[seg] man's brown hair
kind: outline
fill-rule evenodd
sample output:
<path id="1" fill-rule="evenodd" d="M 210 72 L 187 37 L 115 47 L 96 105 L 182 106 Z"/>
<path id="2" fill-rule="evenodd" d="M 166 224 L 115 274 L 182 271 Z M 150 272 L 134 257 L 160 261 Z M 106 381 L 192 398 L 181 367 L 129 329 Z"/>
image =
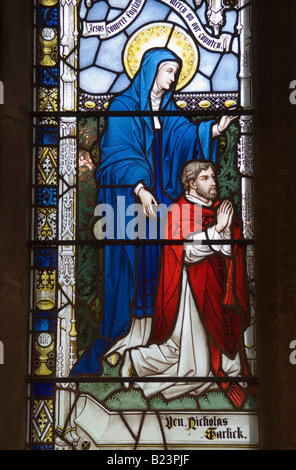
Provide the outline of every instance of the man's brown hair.
<path id="1" fill-rule="evenodd" d="M 215 169 L 214 167 L 211 163 L 207 162 L 202 162 L 197 160 L 193 160 L 189 162 L 184 166 L 181 176 L 181 180 L 184 190 L 187 191 L 189 190 L 189 182 L 196 179 L 202 170 L 207 170 L 211 167 L 215 173 Z"/>

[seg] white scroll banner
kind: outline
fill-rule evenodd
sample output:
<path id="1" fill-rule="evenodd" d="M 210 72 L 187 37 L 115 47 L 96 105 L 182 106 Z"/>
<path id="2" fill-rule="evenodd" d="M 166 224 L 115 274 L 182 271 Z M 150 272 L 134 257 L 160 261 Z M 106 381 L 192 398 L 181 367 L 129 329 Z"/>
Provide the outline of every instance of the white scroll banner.
<path id="1" fill-rule="evenodd" d="M 98 36 L 102 39 L 108 38 L 118 34 L 127 28 L 137 17 L 141 11 L 147 0 L 132 0 L 126 9 L 124 13 L 123 13 L 113 21 L 108 23 L 104 22 L 83 22 L 83 37 Z"/>
<path id="2" fill-rule="evenodd" d="M 223 34 L 218 38 L 214 38 L 206 32 L 195 12 L 188 4 L 180 0 L 158 0 L 161 2 L 171 7 L 183 20 L 191 31 L 197 42 L 206 49 L 215 52 L 219 52 L 228 51 L 229 49 L 231 38 L 231 34 Z M 102 40 L 113 36 L 123 31 L 137 18 L 147 0 L 132 0 L 123 14 L 110 23 L 102 22 L 83 22 L 83 37 L 94 36 L 99 36 Z"/>
<path id="3" fill-rule="evenodd" d="M 231 34 L 223 34 L 218 38 L 214 38 L 207 33 L 204 29 L 200 21 L 195 13 L 188 4 L 180 0 L 160 0 L 161 2 L 166 4 L 174 9 L 181 17 L 188 26 L 198 43 L 205 48 L 213 52 L 219 52 L 228 51 L 230 46 Z"/>

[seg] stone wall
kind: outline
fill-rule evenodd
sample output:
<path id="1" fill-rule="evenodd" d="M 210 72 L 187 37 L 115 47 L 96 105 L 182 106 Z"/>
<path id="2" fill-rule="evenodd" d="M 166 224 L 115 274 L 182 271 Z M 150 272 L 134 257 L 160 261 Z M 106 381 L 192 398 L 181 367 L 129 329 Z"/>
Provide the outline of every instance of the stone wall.
<path id="1" fill-rule="evenodd" d="M 31 93 L 30 87 L 31 79 L 31 9 L 29 0 L 11 0 L 7 2 L 1 2 L 0 17 L 0 78 L 4 86 L 4 104 L 0 105 L 0 294 L 1 298 L 0 311 L 0 339 L 4 346 L 4 365 L 0 365 L 0 449 L 23 449 L 25 441 L 27 350 L 27 343 L 29 292 L 29 267 L 28 232 L 30 189 L 29 185 L 31 144 L 30 119 Z"/>

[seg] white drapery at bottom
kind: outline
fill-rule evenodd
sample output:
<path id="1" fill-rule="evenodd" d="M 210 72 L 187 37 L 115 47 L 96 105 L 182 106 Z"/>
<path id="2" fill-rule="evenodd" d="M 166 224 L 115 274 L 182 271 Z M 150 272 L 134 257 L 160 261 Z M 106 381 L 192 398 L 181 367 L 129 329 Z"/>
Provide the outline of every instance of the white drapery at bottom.
<path id="1" fill-rule="evenodd" d="M 176 325 L 171 336 L 165 343 L 160 345 L 154 344 L 149 346 L 133 347 L 125 351 L 123 366 L 121 370 L 121 376 L 127 376 L 130 365 L 139 377 L 177 377 L 212 377 L 210 366 L 210 357 L 209 353 L 207 335 L 196 307 L 187 278 L 186 270 L 184 268 L 179 313 Z M 136 382 L 147 397 L 160 393 L 167 399 L 190 393 L 196 395 L 202 394 L 209 390 L 218 390 L 217 384 L 208 382 L 165 382 Z M 239 376 L 240 371 L 240 364 L 239 355 L 232 361 L 223 354 L 222 359 L 223 369 L 229 377 Z M 142 320 L 136 320 L 139 324 Z"/>

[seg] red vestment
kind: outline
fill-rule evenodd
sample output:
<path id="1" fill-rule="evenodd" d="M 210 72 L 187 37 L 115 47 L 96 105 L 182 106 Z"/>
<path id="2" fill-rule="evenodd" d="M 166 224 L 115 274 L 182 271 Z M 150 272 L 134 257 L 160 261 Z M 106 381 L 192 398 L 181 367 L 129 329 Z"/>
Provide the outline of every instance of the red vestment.
<path id="1" fill-rule="evenodd" d="M 221 364 L 221 353 L 225 355 L 233 360 L 239 351 L 243 366 L 242 374 L 248 374 L 246 361 L 244 355 L 243 334 L 249 324 L 248 305 L 246 298 L 244 263 L 244 249 L 242 244 L 233 244 L 232 257 L 226 257 L 219 252 L 205 258 L 199 262 L 187 265 L 188 278 L 193 296 L 209 339 L 209 346 L 211 353 L 212 371 L 215 376 L 225 376 Z M 182 282 L 182 273 L 184 265 L 184 249 L 183 244 L 168 244 L 163 247 L 162 263 L 157 296 L 154 323 L 150 340 L 154 343 L 162 343 L 170 337 L 177 319 Z M 214 223 L 215 214 L 214 209 L 190 203 L 182 196 L 171 208 L 168 220 L 166 236 L 168 240 L 183 240 L 190 234 L 199 231 L 204 231 Z M 233 240 L 239 240 L 241 232 L 239 223 L 234 220 L 232 236 Z M 229 388 L 229 384 L 225 383 L 223 388 Z M 232 387 L 237 394 L 238 387 Z M 239 404 L 242 399 L 238 398 Z"/>

